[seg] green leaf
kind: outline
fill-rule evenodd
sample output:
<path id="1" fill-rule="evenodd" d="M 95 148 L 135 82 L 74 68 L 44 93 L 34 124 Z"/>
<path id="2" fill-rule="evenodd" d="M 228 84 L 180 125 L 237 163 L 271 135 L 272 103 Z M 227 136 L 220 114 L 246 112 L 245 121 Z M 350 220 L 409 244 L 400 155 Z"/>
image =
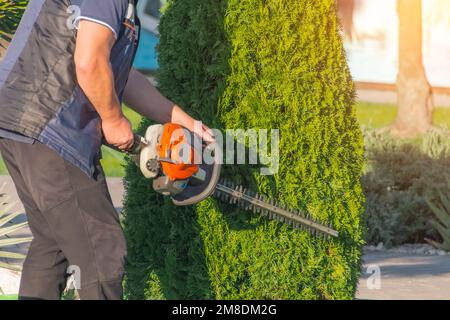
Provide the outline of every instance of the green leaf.
<path id="1" fill-rule="evenodd" d="M 19 244 L 31 242 L 33 238 L 31 237 L 25 237 L 23 238 L 13 238 L 9 239 L 9 238 L 0 240 L 0 247 L 4 247 L 8 246 L 17 245 Z"/>
<path id="2" fill-rule="evenodd" d="M 442 250 L 450 251 L 450 195 L 445 194 L 442 192 L 439 193 L 439 201 L 442 203 L 436 204 L 428 199 L 425 200 L 436 217 L 440 222 L 431 219 L 430 223 L 437 231 L 441 236 L 443 238 L 443 242 L 439 244 L 435 241 L 429 240 L 428 238 L 427 242 Z"/>
<path id="3" fill-rule="evenodd" d="M 3 262 L 0 261 L 0 268 L 8 269 L 14 271 L 21 271 L 22 269 L 23 268 L 19 265 L 15 264 L 10 264 Z"/>
<path id="4" fill-rule="evenodd" d="M 22 212 L 18 211 L 17 212 L 10 214 L 0 219 L 0 227 L 1 227 L 10 222 L 15 218 L 22 214 Z"/>
<path id="5" fill-rule="evenodd" d="M 27 222 L 23 222 L 23 223 L 16 224 L 6 228 L 0 228 L 0 237 L 1 237 L 19 230 L 27 226 L 28 226 L 28 224 Z"/>
<path id="6" fill-rule="evenodd" d="M 441 222 L 441 223 L 447 227 L 450 227 L 450 217 L 444 208 L 439 206 L 439 207 L 432 202 L 428 200 L 427 199 L 427 203 L 432 211 L 435 215 Z"/>
<path id="7" fill-rule="evenodd" d="M 0 258 L 15 259 L 25 259 L 26 257 L 27 256 L 23 254 L 10 252 L 0 251 Z"/>

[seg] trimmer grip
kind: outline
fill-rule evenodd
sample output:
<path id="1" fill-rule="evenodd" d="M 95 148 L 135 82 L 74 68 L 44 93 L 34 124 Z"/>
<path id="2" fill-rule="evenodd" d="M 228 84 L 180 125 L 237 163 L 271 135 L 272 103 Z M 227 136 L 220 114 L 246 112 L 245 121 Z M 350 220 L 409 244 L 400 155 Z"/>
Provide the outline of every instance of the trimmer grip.
<path id="1" fill-rule="evenodd" d="M 135 133 L 134 134 L 134 140 L 133 145 L 129 150 L 125 151 L 130 154 L 137 155 L 139 154 L 145 141 L 143 137 Z"/>
<path id="2" fill-rule="evenodd" d="M 121 152 L 124 152 L 133 155 L 139 155 L 140 151 L 141 151 L 142 147 L 146 142 L 145 138 L 135 133 L 134 134 L 134 141 L 132 147 L 128 150 L 124 151 L 119 149 L 116 147 L 109 144 L 104 140 L 103 143 L 114 150 Z"/>

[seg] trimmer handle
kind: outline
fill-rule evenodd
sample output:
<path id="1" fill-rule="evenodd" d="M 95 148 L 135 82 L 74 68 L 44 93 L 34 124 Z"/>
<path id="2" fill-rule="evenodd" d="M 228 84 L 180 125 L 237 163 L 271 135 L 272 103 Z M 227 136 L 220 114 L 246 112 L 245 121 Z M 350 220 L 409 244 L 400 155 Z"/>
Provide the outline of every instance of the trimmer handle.
<path id="1" fill-rule="evenodd" d="M 140 152 L 143 146 L 147 144 L 145 138 L 136 133 L 134 133 L 134 141 L 132 147 L 128 150 L 126 152 L 133 155 L 139 155 Z"/>
<path id="2" fill-rule="evenodd" d="M 132 147 L 128 150 L 125 151 L 121 150 L 116 147 L 109 144 L 104 141 L 104 144 L 112 149 L 120 152 L 124 152 L 128 154 L 135 155 L 139 155 L 141 150 L 143 146 L 147 144 L 147 142 L 144 137 L 143 137 L 136 133 L 134 133 L 134 141 Z"/>

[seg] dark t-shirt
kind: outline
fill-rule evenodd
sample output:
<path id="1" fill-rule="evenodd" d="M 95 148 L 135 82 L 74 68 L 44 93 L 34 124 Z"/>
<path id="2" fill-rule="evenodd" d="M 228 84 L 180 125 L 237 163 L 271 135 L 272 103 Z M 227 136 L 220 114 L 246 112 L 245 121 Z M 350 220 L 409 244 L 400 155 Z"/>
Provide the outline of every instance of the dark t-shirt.
<path id="1" fill-rule="evenodd" d="M 71 2 L 73 6 L 77 6 L 79 8 L 79 16 L 75 18 L 74 22 L 77 27 L 79 20 L 87 20 L 101 24 L 110 29 L 114 34 L 117 39 L 122 27 L 122 23 L 128 12 L 128 0 L 72 0 Z M 75 13 L 78 13 L 76 10 Z"/>

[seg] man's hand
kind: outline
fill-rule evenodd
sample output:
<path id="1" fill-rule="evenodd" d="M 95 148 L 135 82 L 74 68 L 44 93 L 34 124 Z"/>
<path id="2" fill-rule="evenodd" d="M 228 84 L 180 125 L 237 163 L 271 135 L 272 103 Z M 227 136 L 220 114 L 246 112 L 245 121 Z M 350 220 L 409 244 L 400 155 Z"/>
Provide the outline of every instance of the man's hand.
<path id="1" fill-rule="evenodd" d="M 119 118 L 112 120 L 102 120 L 102 128 L 105 139 L 107 143 L 120 149 L 124 151 L 129 150 L 133 146 L 134 140 L 131 123 L 129 121 L 126 117 L 123 116 Z"/>
<path id="2" fill-rule="evenodd" d="M 207 143 L 211 143 L 215 142 L 215 137 L 211 129 L 205 125 L 203 123 L 202 127 L 202 131 L 201 136 L 205 142 L 206 141 Z"/>
<path id="3" fill-rule="evenodd" d="M 214 142 L 215 138 L 212 130 L 200 121 L 193 118 L 179 107 L 180 106 L 175 105 L 173 109 L 170 122 L 182 125 L 186 128 L 195 133 L 200 137 L 201 137 L 206 144 Z"/>

